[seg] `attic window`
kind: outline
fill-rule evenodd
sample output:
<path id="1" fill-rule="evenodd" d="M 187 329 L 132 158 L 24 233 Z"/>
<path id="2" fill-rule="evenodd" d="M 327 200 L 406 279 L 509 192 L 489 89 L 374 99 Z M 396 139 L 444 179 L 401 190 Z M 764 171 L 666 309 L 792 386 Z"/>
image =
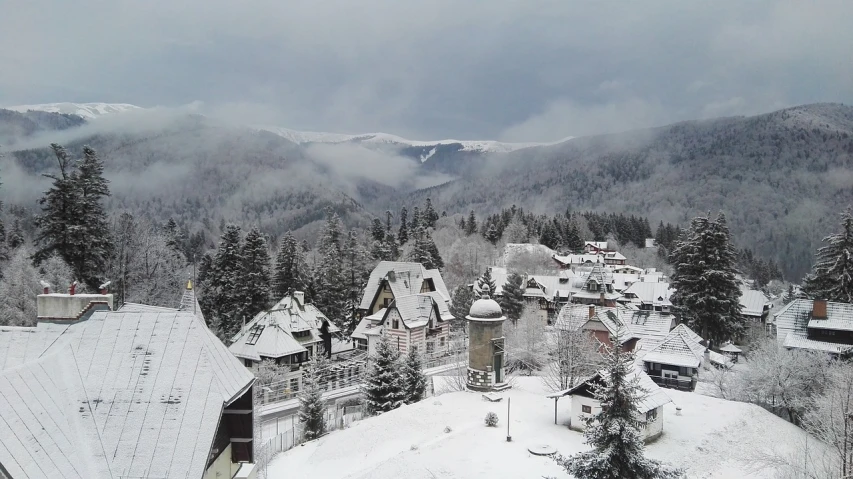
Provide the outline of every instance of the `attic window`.
<path id="1" fill-rule="evenodd" d="M 246 342 L 247 345 L 255 345 L 257 342 L 262 332 L 265 327 L 264 325 L 257 324 L 251 328 L 249 332 L 249 335 Z"/>

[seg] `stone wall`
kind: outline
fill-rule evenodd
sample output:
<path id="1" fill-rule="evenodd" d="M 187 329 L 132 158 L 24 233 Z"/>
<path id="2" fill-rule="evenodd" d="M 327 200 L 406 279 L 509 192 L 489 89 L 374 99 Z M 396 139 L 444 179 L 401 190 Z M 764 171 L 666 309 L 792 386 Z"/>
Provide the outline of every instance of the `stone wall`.
<path id="1" fill-rule="evenodd" d="M 467 373 L 467 385 L 469 389 L 476 390 L 490 390 L 494 382 L 494 372 L 482 371 L 468 368 Z"/>

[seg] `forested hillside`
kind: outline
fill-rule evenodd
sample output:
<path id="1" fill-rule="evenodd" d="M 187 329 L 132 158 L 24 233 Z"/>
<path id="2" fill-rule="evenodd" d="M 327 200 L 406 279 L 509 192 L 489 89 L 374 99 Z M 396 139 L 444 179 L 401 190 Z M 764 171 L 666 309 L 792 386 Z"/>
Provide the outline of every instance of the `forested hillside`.
<path id="1" fill-rule="evenodd" d="M 19 113 L 0 110 L 0 140 L 3 146 L 2 193 L 8 208 L 25 230 L 38 207 L 36 200 L 48 183 L 41 175 L 56 167 L 48 145 L 56 140 L 74 153 L 87 143 L 102 157 L 112 193 L 105 204 L 112 213 L 125 211 L 162 223 L 171 217 L 194 234 L 201 231 L 208 247 L 213 247 L 226 222 L 257 227 L 274 241 L 286 231 L 293 231 L 298 239 L 313 239 L 319 231 L 326 206 L 334 209 L 348 226 L 364 228 L 376 217 L 421 205 L 430 197 L 438 212 L 467 215 L 473 209 L 481 218 L 513 205 L 533 213 L 551 215 L 568 210 L 643 216 L 654 225 L 661 221 L 685 226 L 695 214 L 724 211 L 738 247 L 750 249 L 759 257 L 778 262 L 788 278 L 796 280 L 809 269 L 816 246 L 838 221 L 837 213 L 853 199 L 853 107 L 817 103 L 756 116 L 686 122 L 658 128 L 574 139 L 557 145 L 524 148 L 508 153 L 467 150 L 457 143 L 426 147 L 383 143 L 297 144 L 277 134 L 216 121 L 199 115 L 176 114 L 137 122 L 102 120 L 88 124 L 77 116 L 38 112 Z M 427 184 L 446 183 L 414 191 L 427 178 Z"/>
<path id="2" fill-rule="evenodd" d="M 480 176 L 467 178 L 404 197 L 414 203 L 431 196 L 438 208 L 453 211 L 494 211 L 510 203 L 537 210 L 587 209 L 649 216 L 650 220 L 686 224 L 693 215 L 704 212 L 724 210 L 739 247 L 749 247 L 762 257 L 778 260 L 787 275 L 795 279 L 807 272 L 821 238 L 838 222 L 837 213 L 853 200 L 853 108 L 835 104 L 813 104 L 756 116 L 686 122 L 665 127 L 610 135 L 580 138 L 554 146 L 529 148 L 491 159 L 491 168 L 482 168 Z"/>

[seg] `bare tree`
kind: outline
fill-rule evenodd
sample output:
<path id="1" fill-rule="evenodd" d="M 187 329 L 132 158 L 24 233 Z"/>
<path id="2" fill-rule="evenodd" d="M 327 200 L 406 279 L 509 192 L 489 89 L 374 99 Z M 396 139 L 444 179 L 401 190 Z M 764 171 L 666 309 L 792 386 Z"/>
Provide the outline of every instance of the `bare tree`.
<path id="1" fill-rule="evenodd" d="M 535 307 L 525 306 L 519 319 L 514 325 L 510 321 L 504 323 L 505 348 L 507 357 L 506 362 L 508 372 L 523 372 L 529 374 L 542 368 L 548 362 L 548 341 L 545 330 L 545 323 Z"/>
<path id="2" fill-rule="evenodd" d="M 831 365 L 827 373 L 828 383 L 823 394 L 819 395 L 803 416 L 803 425 L 804 429 L 830 447 L 834 454 L 835 458 L 834 462 L 840 477 L 850 477 L 853 473 L 853 366 L 845 362 Z"/>
<path id="3" fill-rule="evenodd" d="M 543 377 L 543 381 L 546 386 L 555 391 L 561 391 L 573 387 L 585 378 L 596 372 L 603 364 L 601 355 L 599 351 L 599 344 L 591 334 L 581 329 L 562 328 L 558 324 L 548 337 L 548 352 L 550 361 Z"/>

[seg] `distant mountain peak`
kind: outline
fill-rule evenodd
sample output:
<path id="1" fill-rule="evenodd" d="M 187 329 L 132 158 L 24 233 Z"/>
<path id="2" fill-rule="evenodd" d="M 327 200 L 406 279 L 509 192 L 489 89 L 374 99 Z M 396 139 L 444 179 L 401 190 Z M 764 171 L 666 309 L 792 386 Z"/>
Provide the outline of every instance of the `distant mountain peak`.
<path id="1" fill-rule="evenodd" d="M 82 103 L 61 102 L 57 103 L 53 103 L 10 106 L 1 108 L 21 112 L 25 112 L 30 110 L 54 113 L 74 114 L 88 120 L 111 114 L 141 109 L 142 108 L 131 104 L 119 103 Z"/>

